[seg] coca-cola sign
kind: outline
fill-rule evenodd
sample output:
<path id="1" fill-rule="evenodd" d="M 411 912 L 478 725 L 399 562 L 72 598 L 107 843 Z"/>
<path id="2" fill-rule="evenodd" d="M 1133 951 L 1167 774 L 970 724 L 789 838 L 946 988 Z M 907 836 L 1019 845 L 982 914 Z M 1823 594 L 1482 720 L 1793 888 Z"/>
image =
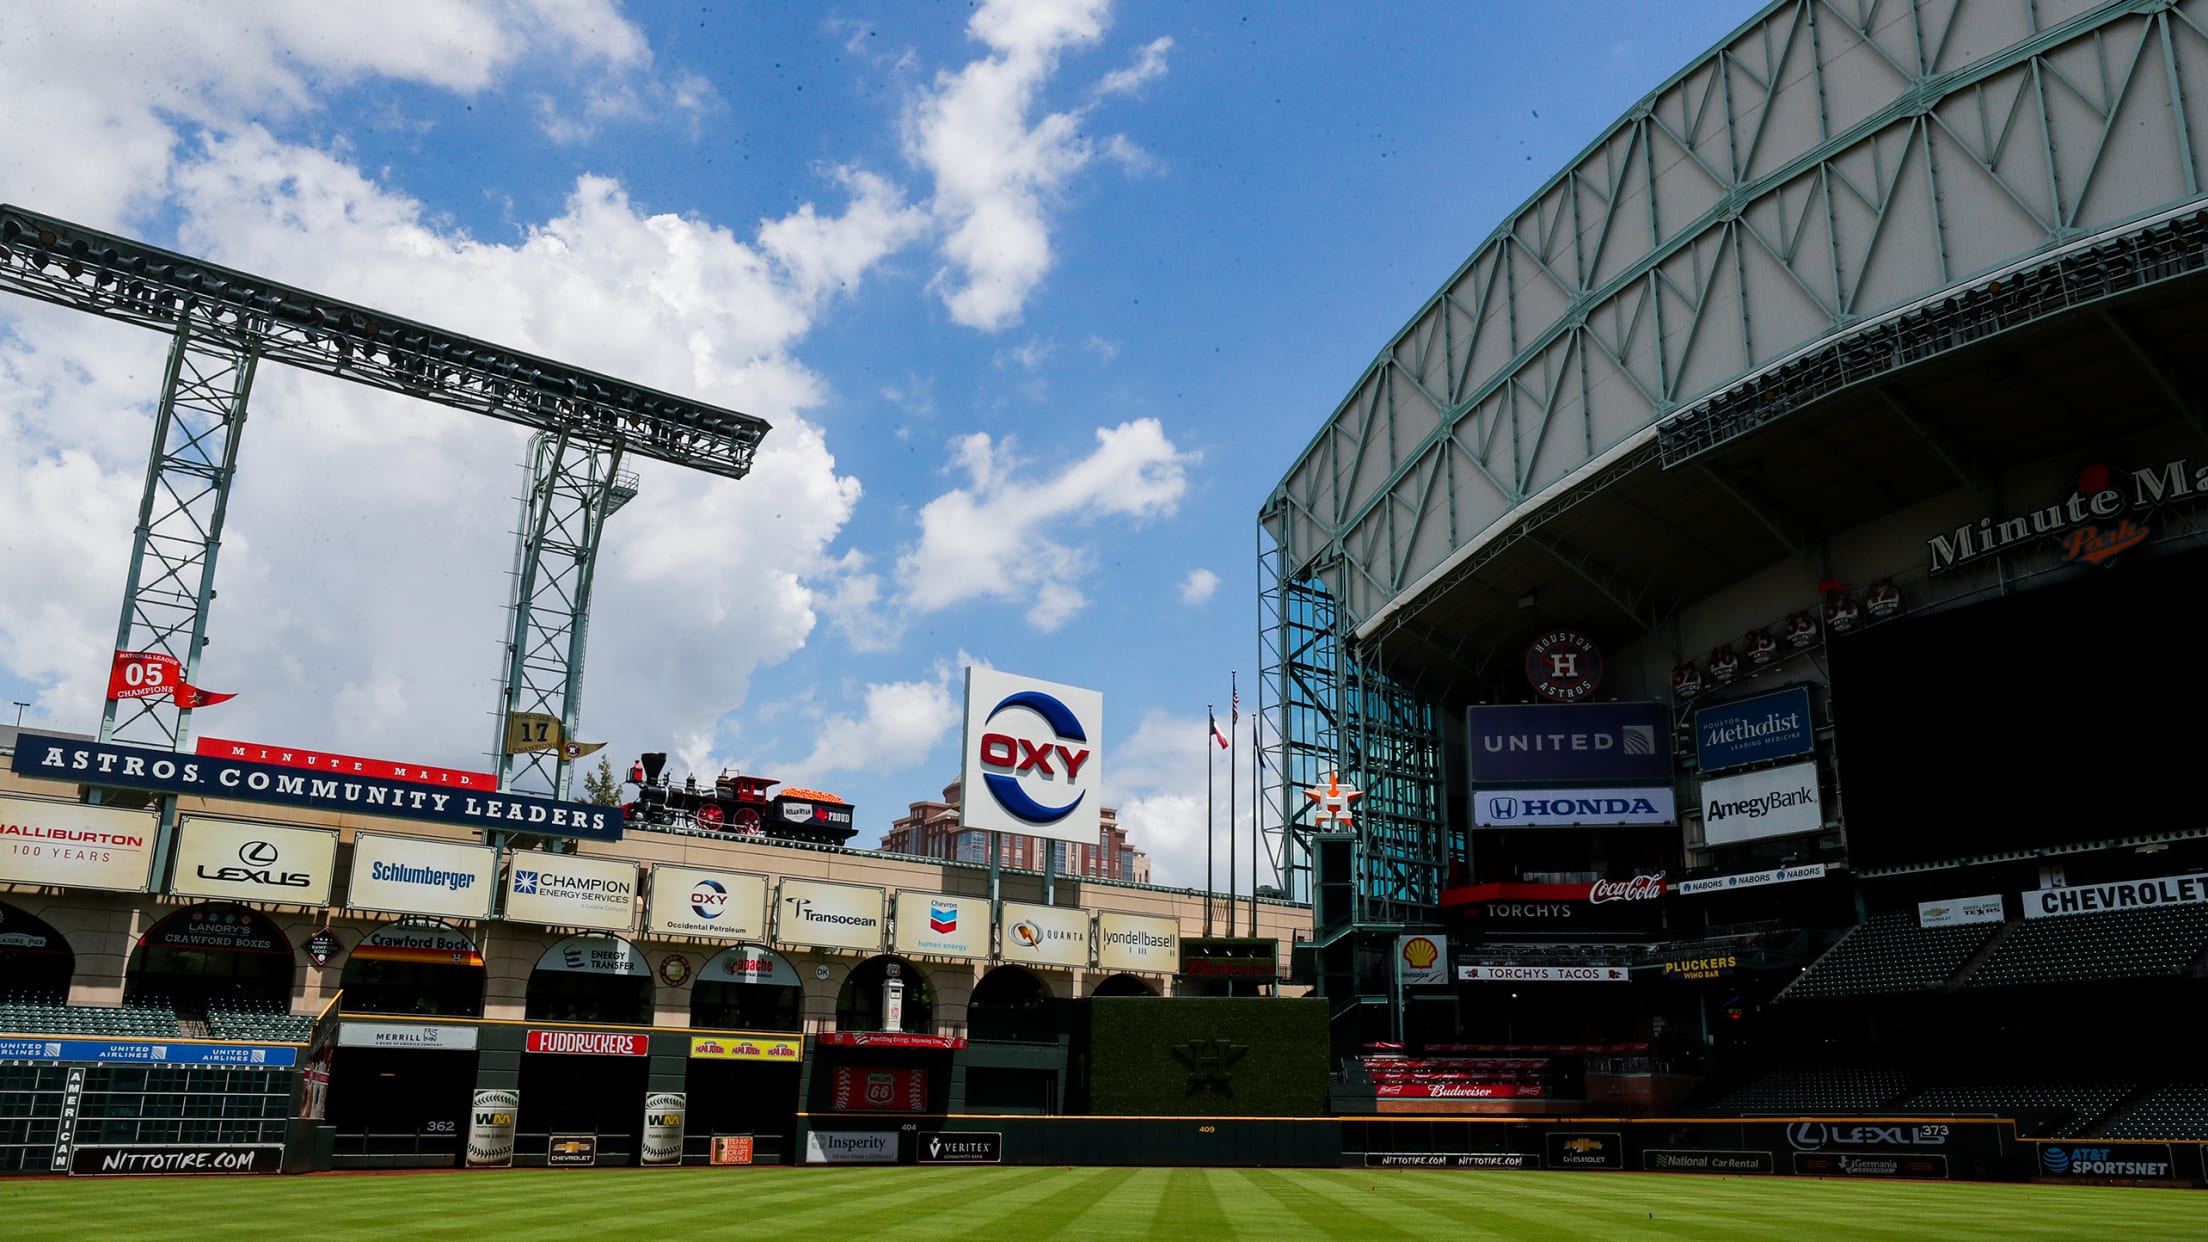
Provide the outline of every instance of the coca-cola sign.
<path id="1" fill-rule="evenodd" d="M 1596 904 L 1615 901 L 1653 900 L 1662 896 L 1665 890 L 1665 873 L 1638 875 L 1628 880 L 1598 880 L 1592 883 L 1588 892 L 1587 901 Z"/>

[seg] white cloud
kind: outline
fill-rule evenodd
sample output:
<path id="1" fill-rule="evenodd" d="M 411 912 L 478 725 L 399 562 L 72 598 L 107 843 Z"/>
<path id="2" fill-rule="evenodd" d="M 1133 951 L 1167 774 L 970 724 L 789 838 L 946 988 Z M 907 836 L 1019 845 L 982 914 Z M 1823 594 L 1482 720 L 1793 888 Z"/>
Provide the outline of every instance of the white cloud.
<path id="1" fill-rule="evenodd" d="M 1153 711 L 1144 715 L 1134 732 L 1114 744 L 1106 771 L 1108 804 L 1115 806 L 1132 845 L 1151 853 L 1154 883 L 1201 889 L 1205 885 L 1207 836 L 1211 851 L 1211 874 L 1214 887 L 1223 894 L 1229 889 L 1229 833 L 1233 835 L 1235 890 L 1245 895 L 1250 891 L 1250 834 L 1252 793 L 1246 741 L 1239 738 L 1234 750 L 1221 751 L 1209 739 L 1205 716 Z M 1269 863 L 1259 863 L 1259 883 L 1274 882 Z M 1211 787 L 1207 802 L 1206 765 L 1211 765 Z"/>
<path id="2" fill-rule="evenodd" d="M 644 210 L 608 178 L 579 177 L 557 213 L 508 242 L 475 239 L 332 152 L 283 140 L 244 118 L 310 110 L 327 84 L 383 75 L 460 93 L 486 89 L 532 48 L 615 69 L 649 63 L 641 39 L 606 3 L 578 0 L 532 7 L 421 3 L 392 16 L 257 5 L 215 20 L 159 8 L 129 22 L 76 5 L 26 11 L 0 42 L 0 102 L 41 124 L 0 129 L 0 158 L 23 202 L 113 228 L 156 217 L 173 225 L 181 249 L 313 289 L 773 420 L 750 478 L 738 483 L 640 461 L 641 494 L 609 522 L 597 577 L 584 730 L 619 754 L 666 748 L 698 763 L 742 741 L 723 714 L 744 701 L 752 671 L 800 649 L 822 615 L 857 608 L 863 567 L 829 554 L 860 493 L 801 412 L 821 400 L 822 382 L 793 355 L 826 306 L 919 226 L 893 185 L 854 169 L 835 172 L 848 201 L 832 216 L 809 204 L 744 236 L 707 220 Z M 500 422 L 269 364 L 256 376 L 200 681 L 241 696 L 195 722 L 203 730 L 474 767 L 488 747 L 525 434 Z M 0 592 L 0 664 L 36 688 L 38 718 L 81 729 L 97 719 L 165 346 L 158 334 L 20 300 L 0 305 L 0 488 L 0 581 L 35 588 Z"/>
<path id="3" fill-rule="evenodd" d="M 1097 95 L 1132 94 L 1139 91 L 1142 86 L 1164 75 L 1166 71 L 1166 53 L 1174 46 L 1171 37 L 1159 37 L 1139 49 L 1134 64 L 1106 75 L 1094 88 Z"/>
<path id="4" fill-rule="evenodd" d="M 963 677 L 963 670 L 939 663 L 931 677 L 922 680 L 868 684 L 864 692 L 864 712 L 862 716 L 831 715 L 819 723 L 813 752 L 803 759 L 783 766 L 791 781 L 812 782 L 836 772 L 864 772 L 870 776 L 899 771 L 922 761 L 960 722 L 959 701 L 953 690 L 953 676 Z"/>
<path id="5" fill-rule="evenodd" d="M 1120 348 L 1118 344 L 1095 334 L 1090 334 L 1084 342 L 1082 347 L 1084 351 L 1095 354 L 1103 364 L 1108 365 L 1116 359 Z"/>
<path id="6" fill-rule="evenodd" d="M 899 576 L 908 606 L 920 612 L 938 611 L 972 599 L 1030 600 L 1029 623 L 1046 632 L 1054 630 L 1085 604 L 1077 585 L 1091 562 L 1084 550 L 1059 541 L 1052 533 L 1065 524 L 1115 516 L 1140 520 L 1172 513 L 1186 486 L 1186 469 L 1199 455 L 1175 448 L 1156 419 L 1143 419 L 1096 431 L 1097 447 L 1089 456 L 1038 482 L 1019 481 L 1020 466 L 1007 444 L 977 432 L 953 443 L 953 457 L 970 482 L 930 501 L 919 513 L 920 542 L 900 559 Z"/>
<path id="7" fill-rule="evenodd" d="M 987 0 L 968 22 L 968 35 L 990 48 L 990 54 L 955 71 L 943 71 L 916 97 L 905 118 L 906 152 L 934 178 L 933 212 L 945 233 L 940 247 L 948 263 L 934 284 L 955 322 L 994 332 L 1016 322 L 1029 295 L 1052 266 L 1049 212 L 1066 182 L 1094 158 L 1094 147 L 1082 131 L 1091 104 L 1029 120 L 1041 90 L 1057 71 L 1063 53 L 1099 42 L 1106 23 L 1108 0 Z M 1106 76 L 1094 98 L 1121 93 L 1163 73 L 1168 39 L 1146 45 L 1135 65 Z"/>
<path id="8" fill-rule="evenodd" d="M 1000 370 L 1013 364 L 1032 374 L 1038 371 L 1056 351 L 1056 341 L 1048 339 L 1032 338 L 1018 347 L 997 351 L 992 360 L 992 365 Z"/>
<path id="9" fill-rule="evenodd" d="M 1180 590 L 1181 601 L 1186 605 L 1193 606 L 1200 605 L 1209 600 L 1214 593 L 1219 582 L 1218 575 L 1207 569 L 1199 568 L 1190 572 L 1183 581 Z"/>

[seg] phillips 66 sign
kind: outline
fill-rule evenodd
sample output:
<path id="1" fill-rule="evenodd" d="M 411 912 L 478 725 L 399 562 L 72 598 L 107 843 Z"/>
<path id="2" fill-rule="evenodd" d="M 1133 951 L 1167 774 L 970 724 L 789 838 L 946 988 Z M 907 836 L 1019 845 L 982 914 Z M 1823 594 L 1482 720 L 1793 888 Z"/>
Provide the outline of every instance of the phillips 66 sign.
<path id="1" fill-rule="evenodd" d="M 1088 843 L 1097 841 L 1101 808 L 1102 695 L 1095 692 L 976 667 L 968 669 L 962 772 L 961 823 L 965 827 Z"/>

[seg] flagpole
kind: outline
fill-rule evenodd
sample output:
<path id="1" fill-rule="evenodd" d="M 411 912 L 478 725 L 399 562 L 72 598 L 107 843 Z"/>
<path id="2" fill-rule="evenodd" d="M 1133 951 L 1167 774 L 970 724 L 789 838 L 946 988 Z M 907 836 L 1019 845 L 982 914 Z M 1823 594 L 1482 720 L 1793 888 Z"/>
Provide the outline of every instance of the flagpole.
<path id="1" fill-rule="evenodd" d="M 1249 936 L 1257 937 L 1258 902 L 1257 897 L 1261 835 L 1261 790 L 1259 744 L 1259 716 L 1253 712 L 1252 729 L 1252 775 L 1253 813 L 1251 835 L 1252 886 L 1250 896 L 1250 913 Z"/>
<path id="2" fill-rule="evenodd" d="M 1202 744 L 1206 758 L 1207 774 L 1207 822 L 1205 916 L 1205 937 L 1214 935 L 1213 912 L 1215 882 L 1213 866 L 1215 827 L 1215 811 L 1213 803 L 1214 766 L 1209 753 L 1214 743 L 1216 731 L 1214 706 L 1207 703 L 1207 732 Z"/>
<path id="3" fill-rule="evenodd" d="M 1237 802 L 1236 783 L 1236 772 L 1230 747 L 1229 752 L 1229 820 L 1227 832 L 1229 847 L 1228 873 L 1229 881 L 1226 905 L 1227 915 L 1227 935 L 1234 936 L 1238 919 L 1236 835 L 1232 823 Z M 1227 736 L 1231 739 L 1236 730 L 1234 717 L 1238 712 L 1238 687 L 1235 670 L 1230 670 L 1230 727 Z"/>

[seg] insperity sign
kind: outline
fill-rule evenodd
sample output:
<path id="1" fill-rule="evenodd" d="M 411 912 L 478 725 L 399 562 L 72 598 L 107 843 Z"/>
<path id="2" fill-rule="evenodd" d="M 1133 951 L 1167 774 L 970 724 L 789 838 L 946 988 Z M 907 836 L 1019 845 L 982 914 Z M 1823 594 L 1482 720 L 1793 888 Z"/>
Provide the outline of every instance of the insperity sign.
<path id="1" fill-rule="evenodd" d="M 1100 828 L 1102 765 L 1102 698 L 1101 693 L 972 666 L 968 671 L 962 769 L 961 827 L 1094 844 Z"/>
<path id="2" fill-rule="evenodd" d="M 384 816 L 492 830 L 610 842 L 621 838 L 623 819 L 620 809 L 509 793 L 453 791 L 397 780 L 332 774 L 211 755 L 189 755 L 140 747 L 26 733 L 18 736 L 11 770 L 24 777 Z"/>

